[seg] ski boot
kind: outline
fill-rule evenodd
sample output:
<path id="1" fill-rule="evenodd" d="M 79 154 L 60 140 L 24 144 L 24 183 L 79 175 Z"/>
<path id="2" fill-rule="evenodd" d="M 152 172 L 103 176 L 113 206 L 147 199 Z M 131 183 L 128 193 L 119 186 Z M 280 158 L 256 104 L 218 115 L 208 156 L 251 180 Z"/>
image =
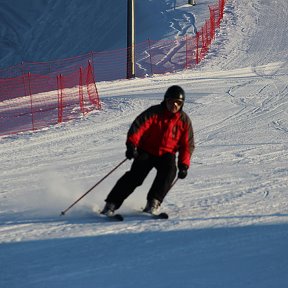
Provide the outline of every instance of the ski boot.
<path id="1" fill-rule="evenodd" d="M 160 206 L 161 205 L 160 201 L 156 199 L 151 199 L 153 200 L 148 200 L 146 206 L 143 211 L 143 212 L 148 213 L 153 215 L 157 215 L 159 214 Z"/>
<path id="2" fill-rule="evenodd" d="M 99 213 L 105 215 L 109 217 L 113 216 L 116 209 L 116 205 L 114 203 L 108 202 L 107 202 L 105 206 L 101 212 Z"/>

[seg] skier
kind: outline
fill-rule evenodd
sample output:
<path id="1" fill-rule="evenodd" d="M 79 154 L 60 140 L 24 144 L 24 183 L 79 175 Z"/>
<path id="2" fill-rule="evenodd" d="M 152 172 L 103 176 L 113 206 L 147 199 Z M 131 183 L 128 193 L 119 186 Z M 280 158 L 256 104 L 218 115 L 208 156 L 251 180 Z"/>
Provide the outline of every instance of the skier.
<path id="1" fill-rule="evenodd" d="M 130 128 L 127 135 L 126 145 L 127 149 L 125 155 L 129 160 L 134 159 L 130 171 L 126 172 L 117 182 L 105 200 L 106 204 L 101 213 L 110 216 L 114 215 L 115 210 L 119 209 L 124 201 L 137 187 L 141 185 L 148 174 L 154 167 L 157 171 L 156 176 L 150 189 L 147 195 L 147 204 L 143 211 L 155 215 L 159 212 L 160 206 L 169 190 L 177 174 L 176 159 L 176 154 L 178 151 L 178 179 L 184 179 L 187 175 L 187 171 L 190 165 L 190 161 L 194 148 L 194 140 L 192 124 L 188 115 L 182 110 L 185 99 L 185 91 L 179 86 L 175 85 L 168 88 L 164 96 L 164 100 L 158 105 L 152 106 L 143 112 L 135 119 Z"/>

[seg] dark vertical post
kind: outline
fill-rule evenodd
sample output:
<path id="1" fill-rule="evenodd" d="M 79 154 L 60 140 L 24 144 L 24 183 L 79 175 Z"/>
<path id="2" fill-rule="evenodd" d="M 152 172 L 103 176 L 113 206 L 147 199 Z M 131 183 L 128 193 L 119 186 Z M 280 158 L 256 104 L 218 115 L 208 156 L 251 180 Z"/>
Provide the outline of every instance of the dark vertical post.
<path id="1" fill-rule="evenodd" d="M 33 99 L 31 87 L 31 74 L 29 71 L 27 75 L 28 80 L 28 84 L 30 99 L 31 116 L 32 120 L 32 130 L 35 130 L 34 118 L 33 105 Z"/>
<path id="2" fill-rule="evenodd" d="M 150 64 L 150 68 L 151 72 L 150 70 L 151 76 L 153 76 L 153 72 L 152 59 L 152 55 L 151 54 L 152 52 L 150 39 L 148 39 L 149 52 Z"/>
<path id="3" fill-rule="evenodd" d="M 127 0 L 127 51 L 127 79 L 134 78 L 135 76 L 135 0 Z"/>

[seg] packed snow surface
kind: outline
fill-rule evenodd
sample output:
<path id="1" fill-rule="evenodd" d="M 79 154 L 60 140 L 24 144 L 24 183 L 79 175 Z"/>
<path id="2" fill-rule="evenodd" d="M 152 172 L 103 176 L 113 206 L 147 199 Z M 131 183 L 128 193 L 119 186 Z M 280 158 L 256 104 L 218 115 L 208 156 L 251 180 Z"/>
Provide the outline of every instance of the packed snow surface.
<path id="1" fill-rule="evenodd" d="M 0 190 L 0 288 L 73 287 L 129 287 L 264 288 L 287 288 L 288 278 L 288 110 L 288 2 L 284 0 L 228 0 L 222 24 L 208 56 L 196 69 L 151 78 L 97 83 L 104 110 L 94 112 L 83 118 L 35 132 L 28 132 L 0 138 L 1 179 Z M 138 114 L 151 105 L 161 102 L 166 89 L 173 84 L 182 85 L 187 95 L 184 110 L 190 115 L 195 132 L 196 148 L 187 178 L 177 182 L 163 203 L 162 210 L 170 214 L 169 220 L 146 220 L 140 212 L 155 172 L 153 170 L 146 180 L 124 204 L 119 211 L 125 218 L 125 222 L 108 222 L 96 215 L 103 206 L 105 198 L 116 181 L 132 164 L 128 160 L 63 216 L 59 214 L 125 158 L 125 138 L 130 124 Z M 198 23 L 211 2 L 198 0 L 198 4 L 190 10 Z M 175 10 L 187 9 L 186 5 Z M 42 36 L 49 37 L 49 30 Z M 19 26 L 24 20 L 19 18 Z"/>

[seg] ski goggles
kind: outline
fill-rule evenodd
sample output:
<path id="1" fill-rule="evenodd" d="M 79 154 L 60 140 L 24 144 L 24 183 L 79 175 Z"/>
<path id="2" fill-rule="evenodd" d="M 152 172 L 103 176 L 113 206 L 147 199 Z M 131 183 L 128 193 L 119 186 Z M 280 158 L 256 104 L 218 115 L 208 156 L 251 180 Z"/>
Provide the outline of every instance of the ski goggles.
<path id="1" fill-rule="evenodd" d="M 169 105 L 177 104 L 175 105 L 179 106 L 182 106 L 184 101 L 180 99 L 175 99 L 171 98 L 166 100 Z"/>

